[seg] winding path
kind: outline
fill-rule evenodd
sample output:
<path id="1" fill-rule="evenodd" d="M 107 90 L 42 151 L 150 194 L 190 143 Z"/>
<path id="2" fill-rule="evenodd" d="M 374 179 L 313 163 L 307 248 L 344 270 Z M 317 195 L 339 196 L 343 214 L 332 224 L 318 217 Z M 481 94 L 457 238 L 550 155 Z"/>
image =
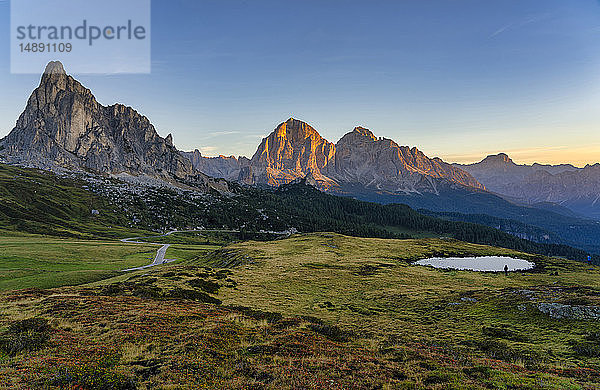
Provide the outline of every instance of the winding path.
<path id="1" fill-rule="evenodd" d="M 155 266 L 157 265 L 164 264 L 175 261 L 177 259 L 165 259 L 166 251 L 172 244 L 165 244 L 152 242 L 140 241 L 136 241 L 141 239 L 165 237 L 170 235 L 174 233 L 187 232 L 239 232 L 234 230 L 207 230 L 201 229 L 199 230 L 174 230 L 170 231 L 165 234 L 161 235 L 146 237 L 137 237 L 121 239 L 120 241 L 126 243 L 142 244 L 151 245 L 156 245 L 161 247 L 157 251 L 156 255 L 153 262 L 147 265 L 121 270 L 122 272 L 126 272 L 140 270 Z"/>
<path id="2" fill-rule="evenodd" d="M 165 259 L 167 249 L 172 245 L 170 244 L 157 243 L 153 242 L 139 241 L 136 240 L 144 239 L 165 237 L 175 233 L 196 232 L 216 232 L 239 233 L 239 230 L 213 229 L 194 229 L 192 230 L 173 230 L 161 235 L 145 237 L 137 237 L 121 239 L 120 241 L 124 243 L 142 244 L 149 245 L 155 245 L 160 246 L 152 263 L 143 266 L 125 269 L 121 270 L 122 272 L 126 272 L 146 269 L 155 266 L 172 262 L 177 259 Z M 268 231 L 259 233 L 272 234 L 288 235 L 291 233 L 283 232 L 274 232 Z"/>

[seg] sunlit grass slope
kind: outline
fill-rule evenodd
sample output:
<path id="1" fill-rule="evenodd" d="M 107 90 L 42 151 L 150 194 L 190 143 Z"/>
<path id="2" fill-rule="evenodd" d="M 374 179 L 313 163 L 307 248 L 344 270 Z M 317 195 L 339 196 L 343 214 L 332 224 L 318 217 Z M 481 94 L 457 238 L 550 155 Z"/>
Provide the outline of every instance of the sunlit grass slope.
<path id="1" fill-rule="evenodd" d="M 582 308 L 600 306 L 600 271 L 580 263 L 443 239 L 400 240 L 356 238 L 318 232 L 270 242 L 241 242 L 222 247 L 200 244 L 196 236 L 192 245 L 174 244 L 166 255 L 181 261 L 74 287 L 8 291 L 0 294 L 0 386 L 30 388 L 148 389 L 152 388 L 273 389 L 596 389 L 600 380 L 600 322 L 570 318 L 555 320 L 537 309 L 544 302 Z M 524 273 L 500 274 L 459 271 L 443 271 L 411 265 L 415 259 L 431 256 L 501 255 L 516 256 L 536 262 L 536 270 Z M 56 259 L 58 254 L 47 253 L 43 256 Z"/>
<path id="2" fill-rule="evenodd" d="M 383 343 L 393 349 L 405 344 L 436 346 L 458 355 L 497 359 L 527 367 L 587 367 L 596 369 L 600 367 L 600 354 L 586 354 L 576 347 L 600 330 L 599 321 L 552 319 L 538 310 L 536 305 L 543 302 L 585 305 L 600 305 L 600 270 L 577 262 L 530 255 L 509 250 L 441 239 L 397 240 L 354 238 L 333 234 L 297 235 L 289 239 L 264 243 L 252 242 L 240 243 L 227 247 L 228 254 L 235 253 L 241 260 L 245 256 L 251 259 L 231 269 L 238 289 L 222 291 L 219 296 L 225 303 L 248 305 L 264 310 L 278 311 L 286 314 L 318 317 L 352 331 L 371 342 Z M 412 265 L 411 261 L 432 256 L 466 256 L 503 255 L 523 258 L 534 262 L 538 265 L 532 272 L 503 274 L 462 271 L 446 271 Z"/>

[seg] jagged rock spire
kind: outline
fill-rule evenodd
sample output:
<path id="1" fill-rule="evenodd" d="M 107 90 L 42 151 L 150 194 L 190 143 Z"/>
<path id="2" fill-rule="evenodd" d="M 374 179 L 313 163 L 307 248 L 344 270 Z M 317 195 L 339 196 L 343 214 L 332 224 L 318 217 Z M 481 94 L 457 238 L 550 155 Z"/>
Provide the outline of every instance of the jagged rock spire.
<path id="1" fill-rule="evenodd" d="M 131 108 L 118 104 L 106 107 L 98 103 L 93 94 L 76 80 L 67 74 L 62 64 L 56 60 L 46 66 L 39 85 L 33 92 L 24 111 L 19 118 L 15 127 L 4 141 L 3 153 L 10 162 L 22 162 L 42 168 L 60 167 L 72 169 L 85 169 L 102 173 L 139 175 L 143 174 L 168 180 L 196 175 L 189 160 L 179 154 L 172 145 L 172 137 L 165 139 L 160 137 L 148 119 Z"/>

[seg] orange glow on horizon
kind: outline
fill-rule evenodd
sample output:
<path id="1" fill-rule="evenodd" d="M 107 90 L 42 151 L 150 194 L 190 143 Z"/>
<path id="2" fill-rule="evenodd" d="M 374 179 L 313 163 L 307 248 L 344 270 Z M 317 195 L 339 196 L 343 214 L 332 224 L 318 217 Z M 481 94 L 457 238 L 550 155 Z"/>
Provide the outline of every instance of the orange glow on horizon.
<path id="1" fill-rule="evenodd" d="M 484 151 L 479 154 L 450 154 L 439 156 L 444 160 L 448 162 L 454 162 L 464 164 L 476 163 L 482 160 L 489 155 L 494 155 L 500 153 L 505 153 L 517 164 L 525 164 L 530 165 L 534 163 L 555 165 L 562 164 L 571 164 L 578 167 L 584 167 L 587 165 L 593 165 L 600 162 L 600 144 L 595 144 L 578 147 L 560 147 L 538 148 L 507 150 L 498 150 Z"/>

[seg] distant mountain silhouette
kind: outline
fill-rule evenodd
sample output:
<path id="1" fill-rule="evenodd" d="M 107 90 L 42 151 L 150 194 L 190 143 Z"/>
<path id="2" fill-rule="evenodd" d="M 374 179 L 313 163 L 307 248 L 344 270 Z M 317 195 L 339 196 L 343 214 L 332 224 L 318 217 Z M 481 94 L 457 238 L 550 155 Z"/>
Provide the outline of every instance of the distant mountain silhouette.
<path id="1" fill-rule="evenodd" d="M 581 169 L 569 164 L 551 165 L 534 164 L 530 165 L 519 165 L 515 163 L 504 153 L 487 157 L 479 163 L 465 165 L 455 164 L 456 167 L 466 170 L 486 186 L 489 190 L 529 204 L 545 203 L 549 202 L 558 204 L 568 208 L 573 211 L 586 216 L 600 219 L 600 164 L 588 165 Z"/>

